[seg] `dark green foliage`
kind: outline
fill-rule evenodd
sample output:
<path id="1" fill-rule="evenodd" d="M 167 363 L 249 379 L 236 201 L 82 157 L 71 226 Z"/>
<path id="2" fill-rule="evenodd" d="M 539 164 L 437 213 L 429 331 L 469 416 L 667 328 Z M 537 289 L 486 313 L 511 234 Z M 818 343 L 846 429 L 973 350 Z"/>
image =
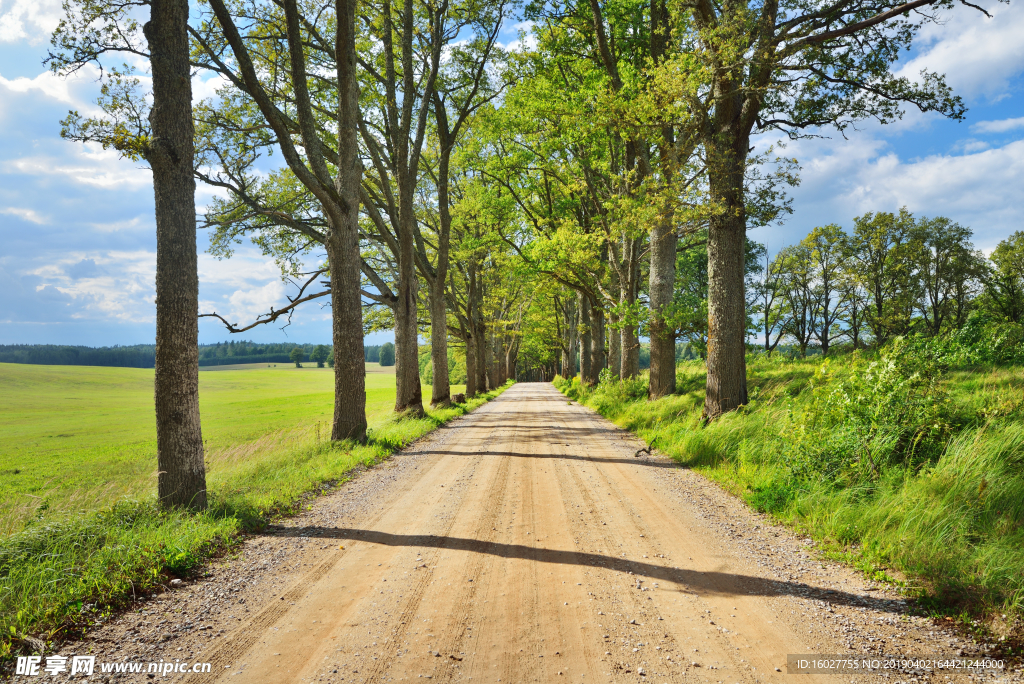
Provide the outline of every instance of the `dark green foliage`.
<path id="1" fill-rule="evenodd" d="M 112 366 L 119 367 L 154 368 L 155 345 L 118 346 L 95 348 L 80 346 L 50 345 L 0 345 L 0 363 L 17 363 L 47 365 Z"/>
<path id="2" fill-rule="evenodd" d="M 300 347 L 295 347 L 289 354 L 289 359 L 294 362 L 297 368 L 301 366 L 301 362 L 305 359 L 306 355 L 305 351 Z"/>
<path id="3" fill-rule="evenodd" d="M 982 366 L 1024 365 L 1024 324 L 1000 320 L 983 312 L 974 312 L 967 320 L 963 327 L 948 334 L 930 338 L 919 336 L 912 337 L 909 343 L 913 353 L 929 359 L 945 369 L 969 368 Z"/>
<path id="4" fill-rule="evenodd" d="M 381 346 L 379 352 L 379 364 L 383 367 L 395 366 L 395 349 L 394 344 L 389 342 Z"/>
<path id="5" fill-rule="evenodd" d="M 755 487 L 747 497 L 747 501 L 758 511 L 770 513 L 781 513 L 787 508 L 796 495 L 794 483 L 774 480 L 765 485 Z"/>
<path id="6" fill-rule="evenodd" d="M 310 360 L 316 362 L 318 368 L 323 368 L 325 363 L 332 352 L 326 345 L 318 345 L 309 356 Z"/>

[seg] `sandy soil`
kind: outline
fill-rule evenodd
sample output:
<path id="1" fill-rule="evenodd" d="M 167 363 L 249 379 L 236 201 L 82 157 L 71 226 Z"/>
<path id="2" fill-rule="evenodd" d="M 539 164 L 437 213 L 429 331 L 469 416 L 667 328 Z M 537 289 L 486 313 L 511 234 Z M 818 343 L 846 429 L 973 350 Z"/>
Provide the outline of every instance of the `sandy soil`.
<path id="1" fill-rule="evenodd" d="M 708 481 L 662 457 L 633 457 L 640 443 L 591 411 L 569 402 L 548 384 L 519 384 L 467 417 L 443 427 L 379 467 L 363 473 L 336 493 L 315 501 L 308 511 L 244 543 L 238 555 L 215 563 L 206 578 L 182 584 L 94 631 L 88 641 L 63 647 L 64 655 L 94 653 L 99 661 L 212 662 L 212 673 L 177 677 L 186 682 L 384 682 L 426 679 L 465 682 L 709 682 L 715 684 L 793 681 L 803 682 L 1020 681 L 1021 673 L 934 675 L 904 670 L 883 675 L 787 675 L 787 654 L 889 654 L 948 657 L 986 653 L 987 645 L 971 643 L 940 624 L 909 615 L 900 596 L 869 584 L 853 570 L 821 560 L 811 543 L 758 515 Z M 154 681 L 144 675 L 98 675 L 100 681 Z"/>

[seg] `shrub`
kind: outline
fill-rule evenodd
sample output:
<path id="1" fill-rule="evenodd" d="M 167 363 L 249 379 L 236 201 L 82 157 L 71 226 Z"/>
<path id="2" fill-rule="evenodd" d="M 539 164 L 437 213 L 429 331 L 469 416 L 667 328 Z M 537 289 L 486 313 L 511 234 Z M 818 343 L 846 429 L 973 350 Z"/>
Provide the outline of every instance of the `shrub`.
<path id="1" fill-rule="evenodd" d="M 879 477 L 883 469 L 891 466 L 912 467 L 938 459 L 951 432 L 948 397 L 940 382 L 941 372 L 933 360 L 916 352 L 916 346 L 903 339 L 896 339 L 877 359 L 866 363 L 854 356 L 840 368 L 827 359 L 821 363 L 809 385 L 810 397 L 790 401 L 786 419 L 776 434 L 777 450 L 783 461 L 797 478 L 823 478 L 841 485 Z"/>

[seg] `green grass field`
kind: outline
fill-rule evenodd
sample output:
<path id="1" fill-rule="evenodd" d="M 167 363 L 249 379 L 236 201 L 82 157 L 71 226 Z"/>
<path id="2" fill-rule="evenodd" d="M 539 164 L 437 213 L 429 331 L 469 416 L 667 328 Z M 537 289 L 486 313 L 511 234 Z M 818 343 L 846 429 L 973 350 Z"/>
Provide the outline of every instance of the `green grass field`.
<path id="1" fill-rule="evenodd" d="M 70 511 L 90 510 L 125 496 L 140 497 L 155 490 L 155 421 L 153 409 L 153 371 L 146 369 L 0 364 L 0 485 L 0 536 L 16 532 L 38 515 L 49 517 Z M 333 370 L 279 364 L 275 367 L 256 364 L 249 370 L 219 370 L 200 374 L 200 402 L 208 464 L 211 475 L 274 436 L 282 438 L 284 433 L 320 431 L 329 435 L 333 398 Z M 372 427 L 389 417 L 394 399 L 394 370 L 367 363 L 367 417 Z"/>
<path id="2" fill-rule="evenodd" d="M 200 394 L 206 452 L 209 510 L 200 514 L 160 510 L 155 501 L 155 432 L 152 399 L 153 370 L 0 364 L 0 662 L 24 648 L 25 635 L 49 641 L 83 629 L 175 576 L 188 576 L 245 530 L 258 530 L 276 516 L 292 513 L 310 497 L 325 493 L 344 482 L 355 468 L 372 465 L 441 424 L 481 405 L 503 391 L 503 387 L 458 406 L 428 411 L 422 419 L 397 416 L 394 412 L 395 371 L 368 363 L 367 394 L 368 442 L 364 444 L 328 440 L 333 396 L 333 370 L 283 365 L 200 373 Z"/>

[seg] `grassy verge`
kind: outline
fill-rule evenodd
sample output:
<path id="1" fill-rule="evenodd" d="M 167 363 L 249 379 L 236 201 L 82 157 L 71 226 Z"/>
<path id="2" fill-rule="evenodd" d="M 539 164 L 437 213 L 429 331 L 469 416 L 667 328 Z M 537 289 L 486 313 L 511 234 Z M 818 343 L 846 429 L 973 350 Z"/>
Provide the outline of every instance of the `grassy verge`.
<path id="1" fill-rule="evenodd" d="M 50 642 L 100 623 L 138 595 L 148 593 L 174 577 L 190 575 L 244 531 L 259 529 L 273 518 L 295 512 L 312 495 L 323 493 L 343 483 L 355 468 L 374 465 L 406 445 L 448 421 L 473 410 L 501 393 L 507 386 L 446 409 L 429 410 L 425 418 L 413 419 L 390 415 L 371 418 L 370 439 L 366 446 L 350 442 L 331 443 L 321 425 L 274 432 L 233 448 L 223 448 L 214 455 L 208 483 L 211 508 L 200 516 L 160 510 L 152 499 L 125 499 L 91 512 L 40 521 L 0 541 L 0 662 L 33 643 L 33 639 Z"/>
<path id="2" fill-rule="evenodd" d="M 850 354 L 830 359 L 789 360 L 752 355 L 747 361 L 751 404 L 706 425 L 701 421 L 706 371 L 701 362 L 686 362 L 677 369 L 678 393 L 654 402 L 646 401 L 646 377 L 624 382 L 606 381 L 592 389 L 558 378 L 556 386 L 679 461 L 719 483 L 757 508 L 819 539 L 832 556 L 852 563 L 877 579 L 892 581 L 892 569 L 906 576 L 900 582 L 928 608 L 971 624 L 984 619 L 1005 636 L 1014 632 L 1024 607 L 1024 384 L 1024 369 L 1017 367 L 950 368 L 937 365 L 911 345 L 898 343 L 876 355 Z"/>

